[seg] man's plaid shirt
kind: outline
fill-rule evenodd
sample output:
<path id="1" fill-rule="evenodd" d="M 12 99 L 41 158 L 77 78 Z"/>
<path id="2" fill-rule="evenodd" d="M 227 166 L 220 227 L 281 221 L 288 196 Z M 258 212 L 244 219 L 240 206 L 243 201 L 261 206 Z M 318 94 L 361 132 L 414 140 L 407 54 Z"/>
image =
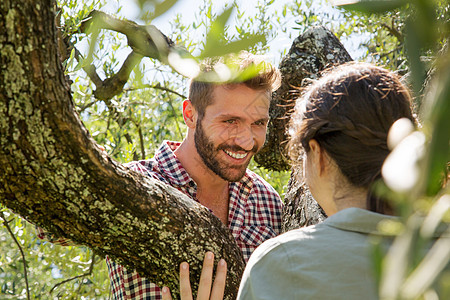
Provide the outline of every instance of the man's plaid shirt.
<path id="1" fill-rule="evenodd" d="M 243 178 L 238 182 L 230 182 L 229 187 L 229 206 L 228 225 L 238 245 L 242 251 L 246 263 L 255 248 L 264 241 L 281 233 L 282 217 L 282 202 L 276 191 L 260 177 L 248 169 Z M 128 167 L 133 170 L 155 178 L 180 190 L 195 200 L 197 186 L 176 157 L 173 152 L 181 143 L 165 141 L 158 150 L 153 159 L 128 163 Z M 130 299 L 162 299 L 159 287 L 139 275 L 136 271 L 128 271 L 122 266 L 113 262 L 107 256 L 106 260 L 111 281 L 111 293 L 114 300 Z"/>

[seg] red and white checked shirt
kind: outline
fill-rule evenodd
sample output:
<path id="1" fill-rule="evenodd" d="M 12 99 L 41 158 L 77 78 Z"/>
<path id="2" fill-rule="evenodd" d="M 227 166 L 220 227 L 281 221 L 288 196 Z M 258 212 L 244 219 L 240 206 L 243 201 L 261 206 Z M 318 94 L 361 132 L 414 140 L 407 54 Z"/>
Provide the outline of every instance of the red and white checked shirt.
<path id="1" fill-rule="evenodd" d="M 247 262 L 252 252 L 264 241 L 281 233 L 282 219 L 282 202 L 277 192 L 263 179 L 248 169 L 243 178 L 238 182 L 229 182 L 229 205 L 228 226 L 236 240 L 237 244 L 243 252 L 244 259 Z M 164 141 L 156 153 L 153 159 L 133 162 L 125 164 L 131 169 L 157 179 L 174 187 L 196 200 L 197 185 L 183 167 L 173 152 L 180 144 L 179 142 Z M 142 277 L 135 271 L 130 271 L 106 257 L 111 283 L 111 293 L 114 300 L 132 299 L 147 300 L 162 299 L 159 287 Z"/>

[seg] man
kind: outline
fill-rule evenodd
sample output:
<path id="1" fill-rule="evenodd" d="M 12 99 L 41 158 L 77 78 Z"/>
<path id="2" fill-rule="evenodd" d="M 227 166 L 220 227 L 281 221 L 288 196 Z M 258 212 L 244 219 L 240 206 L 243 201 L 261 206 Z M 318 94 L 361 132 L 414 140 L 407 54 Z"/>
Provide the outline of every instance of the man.
<path id="1" fill-rule="evenodd" d="M 190 84 L 189 99 L 183 102 L 183 117 L 188 128 L 186 138 L 181 142 L 165 141 L 157 151 L 153 159 L 128 163 L 129 168 L 160 180 L 178 189 L 205 206 L 225 224 L 229 227 L 243 253 L 246 262 L 254 249 L 264 241 L 279 234 L 281 230 L 282 204 L 280 197 L 272 187 L 261 178 L 246 168 L 254 154 L 260 150 L 265 141 L 271 92 L 278 88 L 280 81 L 280 74 L 278 70 L 260 61 L 258 56 L 247 53 L 241 53 L 237 60 L 240 70 L 251 68 L 261 69 L 256 76 L 242 82 L 226 84 L 216 84 L 194 80 Z M 162 299 L 159 287 L 138 275 L 136 271 L 127 270 L 122 266 L 113 262 L 107 257 L 113 299 Z M 205 72 L 212 70 L 214 66 L 212 62 L 205 64 Z"/>

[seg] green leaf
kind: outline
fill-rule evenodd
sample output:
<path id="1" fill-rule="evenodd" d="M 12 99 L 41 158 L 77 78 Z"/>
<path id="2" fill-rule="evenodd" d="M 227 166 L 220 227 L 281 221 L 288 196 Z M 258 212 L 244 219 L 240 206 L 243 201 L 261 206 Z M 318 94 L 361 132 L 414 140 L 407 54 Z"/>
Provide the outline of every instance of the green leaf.
<path id="1" fill-rule="evenodd" d="M 260 34 L 250 35 L 242 39 L 230 42 L 226 42 L 225 35 L 226 24 L 231 16 L 232 11 L 234 7 L 231 7 L 226 10 L 214 20 L 208 33 L 206 37 L 206 43 L 203 51 L 199 56 L 199 58 L 222 56 L 231 53 L 236 53 L 243 49 L 247 49 L 253 46 L 258 43 L 266 41 L 265 34 Z M 241 31 L 240 34 L 242 35 L 245 33 Z"/>
<path id="2" fill-rule="evenodd" d="M 234 8 L 233 6 L 225 10 L 224 11 L 224 12 L 217 17 L 212 26 L 217 26 L 220 28 L 225 28 L 225 26 L 229 19 Z"/>
<path id="3" fill-rule="evenodd" d="M 153 13 L 150 15 L 151 19 L 153 19 L 159 16 L 160 16 L 166 12 L 175 5 L 178 1 L 179 0 L 166 0 L 162 2 L 156 5 L 155 5 Z"/>
<path id="4" fill-rule="evenodd" d="M 381 13 L 393 10 L 402 6 L 410 2 L 411 1 L 405 0 L 336 0 L 332 1 L 333 5 L 341 7 L 347 10 L 363 12 L 364 13 Z"/>
<path id="5" fill-rule="evenodd" d="M 233 7 L 227 9 L 213 21 L 209 31 L 206 37 L 206 42 L 204 50 L 201 56 L 202 57 L 218 56 L 221 54 L 215 54 L 215 51 L 225 44 L 224 39 L 225 26 L 231 14 Z"/>
<path id="6" fill-rule="evenodd" d="M 243 49 L 247 49 L 252 46 L 260 42 L 265 42 L 266 40 L 265 35 L 262 34 L 252 35 L 242 39 L 228 43 L 216 43 L 213 48 L 211 44 L 211 47 L 205 48 L 205 50 L 201 53 L 200 57 L 203 58 L 217 56 L 222 56 L 231 53 L 236 53 Z"/>

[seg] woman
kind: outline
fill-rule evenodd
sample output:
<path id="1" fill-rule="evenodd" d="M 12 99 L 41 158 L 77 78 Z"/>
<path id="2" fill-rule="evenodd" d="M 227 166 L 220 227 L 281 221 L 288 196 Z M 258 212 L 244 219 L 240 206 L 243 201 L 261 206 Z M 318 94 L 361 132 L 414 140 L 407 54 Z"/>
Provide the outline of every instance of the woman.
<path id="1" fill-rule="evenodd" d="M 257 248 L 252 255 L 244 272 L 237 299 L 378 299 L 370 251 L 372 247 L 368 239 L 369 235 L 382 235 L 377 229 L 378 222 L 393 218 L 390 205 L 374 194 L 371 187 L 375 181 L 381 178 L 381 167 L 389 152 L 387 145 L 387 134 L 393 123 L 399 119 L 406 118 L 414 122 L 411 107 L 411 98 L 407 89 L 395 74 L 380 67 L 365 63 L 349 63 L 337 67 L 312 84 L 297 102 L 291 122 L 289 152 L 294 165 L 303 165 L 303 176 L 314 198 L 321 206 L 329 217 L 321 224 L 294 230 L 267 241 Z M 211 252 L 205 260 L 206 268 L 198 294 L 209 300 L 212 273 Z M 220 299 L 224 280 L 224 267 L 219 265 L 211 299 Z M 182 264 L 181 293 L 191 295 L 186 264 Z M 162 299 L 170 299 L 170 294 L 166 288 Z"/>

